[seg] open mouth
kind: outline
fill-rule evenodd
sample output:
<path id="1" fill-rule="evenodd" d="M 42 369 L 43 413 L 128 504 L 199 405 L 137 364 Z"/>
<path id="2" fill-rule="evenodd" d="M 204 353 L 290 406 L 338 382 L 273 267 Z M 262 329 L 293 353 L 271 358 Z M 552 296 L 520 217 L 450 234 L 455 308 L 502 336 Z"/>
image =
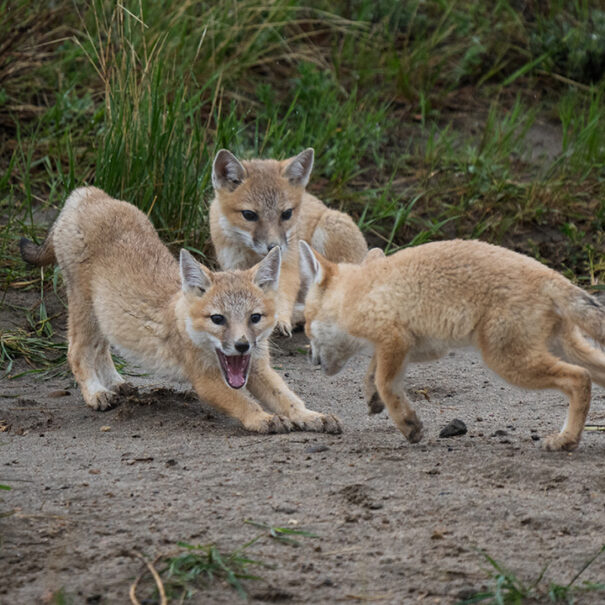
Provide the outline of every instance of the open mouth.
<path id="1" fill-rule="evenodd" d="M 250 362 L 250 354 L 244 355 L 236 355 L 228 356 L 218 349 L 215 349 L 226 381 L 229 386 L 235 389 L 238 389 L 246 385 Z"/>

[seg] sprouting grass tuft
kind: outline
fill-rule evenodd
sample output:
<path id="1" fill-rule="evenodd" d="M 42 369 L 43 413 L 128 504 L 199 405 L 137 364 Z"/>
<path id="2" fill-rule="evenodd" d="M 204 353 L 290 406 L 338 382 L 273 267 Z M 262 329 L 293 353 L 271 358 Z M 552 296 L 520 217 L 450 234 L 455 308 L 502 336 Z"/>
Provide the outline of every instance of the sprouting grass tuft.
<path id="1" fill-rule="evenodd" d="M 177 598 L 183 599 L 191 597 L 197 591 L 206 587 L 215 581 L 224 581 L 235 590 L 241 598 L 246 599 L 247 595 L 241 580 L 261 580 L 261 577 L 250 572 L 250 567 L 271 567 L 268 563 L 245 556 L 244 551 L 250 544 L 246 544 L 232 552 L 221 552 L 215 544 L 194 546 L 180 541 L 177 545 L 184 550 L 179 554 L 168 558 L 160 573 L 163 578 L 164 587 L 169 598 Z"/>
<path id="2" fill-rule="evenodd" d="M 458 602 L 458 605 L 469 605 L 473 603 L 487 603 L 497 605 L 520 605 L 526 602 L 540 602 L 563 603 L 570 605 L 576 602 L 578 595 L 584 592 L 605 592 L 605 583 L 597 583 L 585 581 L 578 586 L 577 582 L 580 577 L 605 550 L 605 545 L 585 562 L 567 584 L 547 583 L 544 580 L 548 565 L 544 567 L 536 579 L 528 583 L 518 578 L 517 575 L 485 552 L 480 552 L 493 570 L 490 574 L 493 586 L 462 601 Z"/>
<path id="3" fill-rule="evenodd" d="M 288 544 L 294 546 L 299 546 L 300 542 L 289 536 L 296 536 L 316 538 L 319 536 L 306 530 L 272 526 L 264 523 L 254 521 L 247 519 L 244 523 L 266 530 L 270 538 L 282 543 Z M 256 540 L 260 539 L 264 535 L 260 535 Z"/>

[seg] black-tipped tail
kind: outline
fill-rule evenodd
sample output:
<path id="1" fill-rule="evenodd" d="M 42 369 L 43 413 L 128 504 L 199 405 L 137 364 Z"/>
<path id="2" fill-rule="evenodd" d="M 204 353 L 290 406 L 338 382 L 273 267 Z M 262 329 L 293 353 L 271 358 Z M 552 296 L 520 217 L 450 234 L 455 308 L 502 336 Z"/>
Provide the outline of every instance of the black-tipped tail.
<path id="1" fill-rule="evenodd" d="M 35 266 L 44 266 L 52 264 L 56 262 L 56 258 L 54 253 L 54 249 L 50 235 L 40 247 L 26 238 L 21 238 L 19 245 L 22 258 L 28 263 Z"/>

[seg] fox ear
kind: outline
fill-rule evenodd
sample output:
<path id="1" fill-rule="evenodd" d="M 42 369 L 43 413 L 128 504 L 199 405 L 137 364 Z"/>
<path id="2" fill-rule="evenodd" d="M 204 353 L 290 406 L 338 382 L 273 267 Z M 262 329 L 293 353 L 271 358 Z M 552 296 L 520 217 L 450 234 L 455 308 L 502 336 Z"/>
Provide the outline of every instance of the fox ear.
<path id="1" fill-rule="evenodd" d="M 187 294 L 189 293 L 201 296 L 211 287 L 212 283 L 209 271 L 204 268 L 187 250 L 181 248 L 180 255 L 180 272 L 182 288 L 183 292 Z"/>
<path id="2" fill-rule="evenodd" d="M 216 156 L 213 163 L 212 176 L 212 182 L 215 189 L 227 188 L 230 191 L 234 191 L 241 183 L 244 179 L 246 174 L 245 168 L 237 158 L 229 151 L 225 149 L 220 149 Z"/>
<path id="3" fill-rule="evenodd" d="M 301 284 L 300 288 L 305 297 L 307 292 L 312 284 L 319 284 L 323 282 L 325 275 L 324 269 L 315 252 L 304 240 L 299 240 L 299 268 L 301 280 Z"/>
<path id="4" fill-rule="evenodd" d="M 291 185 L 304 187 L 308 184 L 314 161 L 314 152 L 313 148 L 308 148 L 290 160 L 284 169 L 283 174 L 289 181 Z"/>
<path id="5" fill-rule="evenodd" d="M 268 254 L 257 264 L 253 279 L 255 284 L 264 290 L 277 290 L 279 282 L 281 263 L 281 249 L 277 246 L 270 250 Z"/>

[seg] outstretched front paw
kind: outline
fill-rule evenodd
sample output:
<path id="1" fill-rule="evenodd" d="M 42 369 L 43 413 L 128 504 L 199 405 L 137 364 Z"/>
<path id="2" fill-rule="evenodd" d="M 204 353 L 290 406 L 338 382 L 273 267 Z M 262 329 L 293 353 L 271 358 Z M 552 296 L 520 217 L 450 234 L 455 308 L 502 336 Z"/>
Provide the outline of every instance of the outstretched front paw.
<path id="1" fill-rule="evenodd" d="M 342 433 L 342 426 L 340 420 L 335 416 L 331 414 L 324 414 L 308 410 L 303 414 L 291 419 L 299 430 L 315 432 L 324 432 L 334 434 L 338 434 Z"/>
<path id="2" fill-rule="evenodd" d="M 283 433 L 290 432 L 296 429 L 295 425 L 287 418 L 282 416 L 263 413 L 253 420 L 244 424 L 247 430 L 263 434 Z"/>

